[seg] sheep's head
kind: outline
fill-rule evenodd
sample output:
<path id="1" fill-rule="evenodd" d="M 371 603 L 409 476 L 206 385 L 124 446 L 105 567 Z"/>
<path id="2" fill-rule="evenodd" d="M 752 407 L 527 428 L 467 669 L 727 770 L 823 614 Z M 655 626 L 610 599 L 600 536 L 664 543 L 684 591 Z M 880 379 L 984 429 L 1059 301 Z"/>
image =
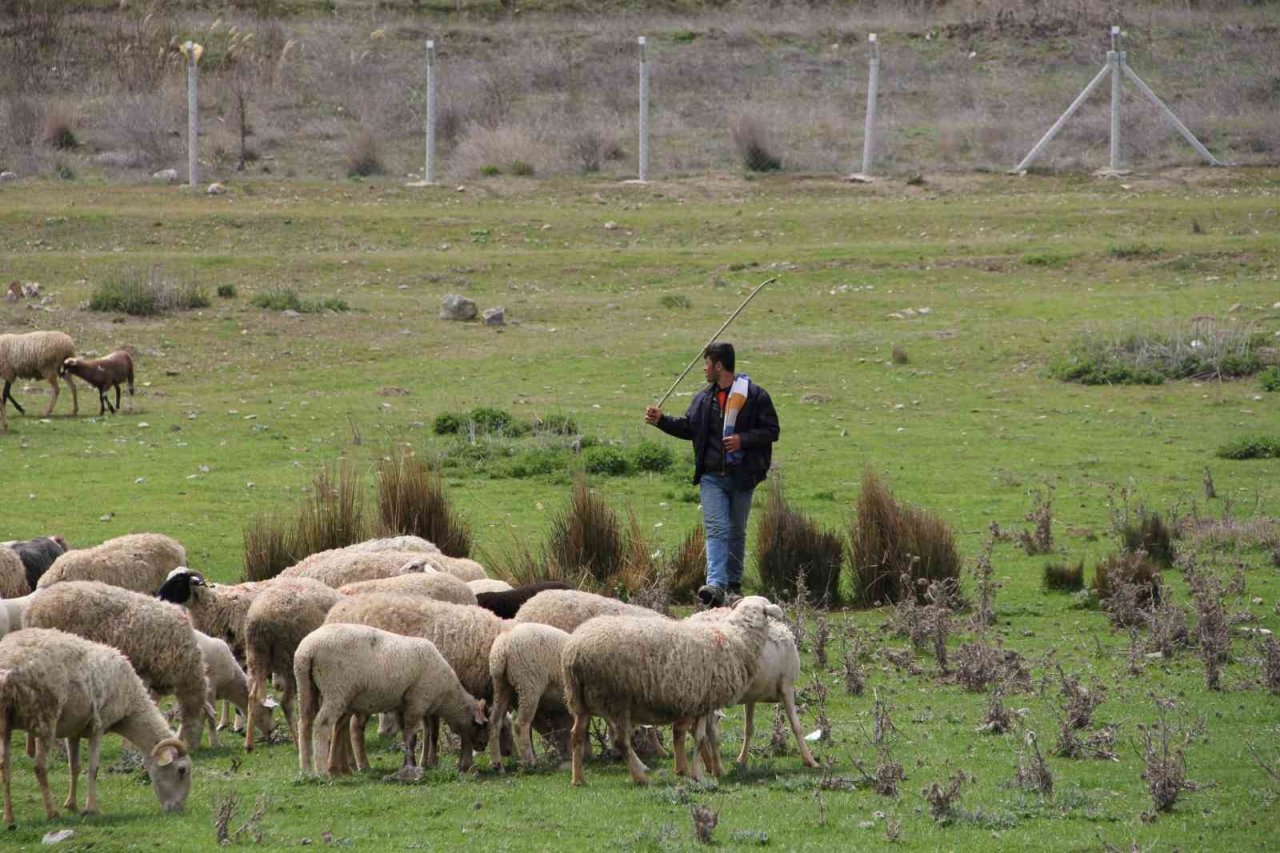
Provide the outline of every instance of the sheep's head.
<path id="1" fill-rule="evenodd" d="M 73 367 L 74 368 L 79 366 L 81 362 L 78 358 L 73 356 L 65 359 L 59 371 L 59 376 L 65 378 Z"/>
<path id="2" fill-rule="evenodd" d="M 401 575 L 413 573 L 423 573 L 428 571 L 428 566 L 427 561 L 423 558 L 415 558 L 408 561 L 400 567 L 397 573 Z"/>
<path id="3" fill-rule="evenodd" d="M 174 738 L 166 738 L 157 743 L 145 763 L 156 794 L 163 809 L 170 812 L 182 809 L 190 792 L 192 771 L 192 764 L 185 745 L 181 740 Z"/>
<path id="4" fill-rule="evenodd" d="M 207 586 L 205 579 L 200 573 L 187 567 L 178 567 L 171 572 L 156 593 L 156 597 L 162 600 L 177 604 L 187 604 L 195 596 L 197 587 Z"/>
<path id="5" fill-rule="evenodd" d="M 762 596 L 746 596 L 733 606 L 734 611 L 741 614 L 750 621 L 755 622 L 754 615 L 758 613 L 761 620 L 766 620 L 767 618 L 782 619 L 784 615 L 782 609 Z"/>

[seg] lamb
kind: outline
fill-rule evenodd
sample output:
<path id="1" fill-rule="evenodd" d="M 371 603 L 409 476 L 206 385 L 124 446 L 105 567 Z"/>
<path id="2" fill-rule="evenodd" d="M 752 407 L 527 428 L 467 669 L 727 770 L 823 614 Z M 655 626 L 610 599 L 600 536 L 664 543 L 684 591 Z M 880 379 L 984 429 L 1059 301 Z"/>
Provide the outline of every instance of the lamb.
<path id="1" fill-rule="evenodd" d="M 347 771 L 337 760 L 348 742 L 346 722 L 353 715 L 362 720 L 375 713 L 394 713 L 402 731 L 406 733 L 403 771 L 417 769 L 414 758 L 417 727 L 429 718 L 443 719 L 459 736 L 461 743 L 458 767 L 461 772 L 470 768 L 473 747 L 482 748 L 487 724 L 485 702 L 469 693 L 432 642 L 357 624 L 326 624 L 306 637 L 295 652 L 294 677 L 299 686 L 301 713 L 299 735 L 300 762 L 303 773 L 315 772 L 318 766 L 330 774 Z M 312 752 L 313 726 L 319 726 L 321 736 L 314 761 Z M 324 744 L 327 739 L 332 746 L 332 755 Z"/>
<path id="2" fill-rule="evenodd" d="M 267 697 L 267 680 L 274 676 L 281 691 L 280 704 L 292 739 L 296 742 L 296 729 L 293 712 L 297 686 L 293 674 L 293 657 L 298 646 L 305 636 L 323 624 L 328 611 L 343 597 L 334 589 L 314 579 L 276 577 L 256 598 L 246 613 L 244 632 L 251 713 L 259 713 Z M 254 725 L 246 725 L 245 750 L 251 752 L 254 746 Z"/>
<path id="3" fill-rule="evenodd" d="M 31 599 L 24 617 L 25 628 L 54 628 L 114 647 L 124 653 L 147 687 L 156 695 L 175 694 L 181 710 L 180 737 L 190 750 L 200 743 L 206 697 L 204 662 L 191 625 L 182 610 L 148 596 L 95 581 L 67 581 L 42 590 Z"/>
<path id="4" fill-rule="evenodd" d="M 22 334 L 0 334 L 0 380 L 4 381 L 0 395 L 0 431 L 8 431 L 6 403 L 10 401 L 21 415 L 26 411 L 11 394 L 11 385 L 17 379 L 43 379 L 52 385 L 52 395 L 44 416 L 51 416 L 59 395 L 59 372 L 66 359 L 75 355 L 74 343 L 66 333 L 52 331 L 39 331 Z M 78 414 L 78 396 L 76 386 L 69 376 L 64 378 L 72 393 L 73 403 L 72 415 Z"/>
<path id="5" fill-rule="evenodd" d="M 25 595 L 36 588 L 39 579 L 51 566 L 58 557 L 69 550 L 66 540 L 59 535 L 40 537 L 29 540 L 4 543 L 18 555 L 25 569 L 27 590 L 17 595 Z"/>
<path id="6" fill-rule="evenodd" d="M 667 620 L 669 618 L 652 610 L 580 590 L 560 589 L 550 589 L 536 594 L 521 606 L 513 618 L 516 623 L 533 622 L 550 625 L 571 633 L 588 620 L 602 615 L 617 616 L 624 615 L 639 619 Z"/>
<path id="7" fill-rule="evenodd" d="M 567 706 L 574 717 L 571 738 L 574 786 L 584 784 L 583 757 L 590 717 L 605 716 L 620 735 L 634 783 L 643 784 L 648 781 L 645 769 L 631 745 L 632 723 L 675 724 L 674 747 L 677 773 L 685 773 L 684 734 L 700 718 L 737 700 L 754 679 L 768 635 L 769 618 L 781 619 L 782 610 L 761 596 L 740 599 L 728 619 L 712 622 L 641 619 L 624 616 L 602 616 L 582 625 L 566 642 L 562 658 Z M 707 734 L 699 725 L 691 773 L 693 779 L 701 779 L 701 753 Z"/>
<path id="8" fill-rule="evenodd" d="M 195 570 L 182 566 L 171 571 L 155 593 L 159 599 L 186 607 L 195 628 L 208 635 L 225 641 L 230 647 L 237 661 L 245 661 L 244 623 L 250 606 L 270 582 L 250 582 L 226 585 L 211 583 Z"/>
<path id="9" fill-rule="evenodd" d="M 113 413 L 119 412 L 121 395 L 120 385 L 127 382 L 131 408 L 134 394 L 134 371 L 132 358 L 126 350 L 117 350 L 102 358 L 93 359 L 70 357 L 63 362 L 59 375 L 64 378 L 76 376 L 97 389 L 100 401 L 100 417 L 109 407 Z M 115 403 L 114 408 L 108 399 L 108 390 L 115 389 Z"/>
<path id="10" fill-rule="evenodd" d="M 251 717 L 248 700 L 248 683 L 246 674 L 234 658 L 230 646 L 224 641 L 195 630 L 195 635 L 204 662 L 207 691 L 205 714 L 210 726 L 210 744 L 214 747 L 220 746 L 218 731 L 228 723 L 227 705 L 233 705 L 247 721 Z M 271 730 L 271 709 L 275 703 L 268 701 L 265 707 L 257 709 L 252 719 L 264 737 L 269 737 Z M 224 702 L 222 724 L 215 723 L 215 707 L 219 701 Z"/>
<path id="11" fill-rule="evenodd" d="M 142 533 L 117 537 L 92 548 L 71 550 L 57 558 L 49 569 L 38 581 L 37 588 L 44 589 L 64 581 L 97 581 L 150 595 L 162 585 L 171 571 L 187 563 L 186 551 L 180 543 L 164 534 Z"/>
<path id="12" fill-rule="evenodd" d="M 347 596 L 375 593 L 383 593 L 415 595 L 462 605 L 476 605 L 476 595 L 469 589 L 467 584 L 448 574 L 432 572 L 406 574 L 393 577 L 357 582 L 341 586 L 338 591 Z"/>
<path id="13" fill-rule="evenodd" d="M 547 590 L 564 590 L 569 589 L 568 585 L 559 581 L 541 581 L 523 585 L 517 588 L 504 591 L 484 592 L 477 591 L 477 603 L 504 619 L 513 619 L 524 604 L 536 595 Z"/>
<path id="14" fill-rule="evenodd" d="M 281 572 L 279 577 L 308 578 L 320 581 L 336 589 L 349 583 L 391 577 L 408 573 L 425 571 L 430 567 L 427 561 L 432 556 L 419 552 L 389 551 L 364 551 L 342 548 L 315 554 Z"/>
<path id="15" fill-rule="evenodd" d="M 568 720 L 561 660 L 564 646 L 570 635 L 565 631 L 546 625 L 529 623 L 516 625 L 496 638 L 490 650 L 489 665 L 493 688 L 493 702 L 491 720 L 495 723 L 503 719 L 514 700 L 518 709 L 515 722 L 515 739 L 520 750 L 519 761 L 526 768 L 534 762 L 531 728 L 536 716 L 541 717 L 550 731 L 563 731 Z M 497 724 L 490 727 L 489 746 L 492 767 L 502 770 L 502 763 Z"/>
<path id="16" fill-rule="evenodd" d="M 747 765 L 754 720 L 755 703 L 783 703 L 804 764 L 812 769 L 818 766 L 804 738 L 795 706 L 795 684 L 800 674 L 800 659 L 792 631 L 782 622 L 770 620 L 766 642 L 762 649 L 760 662 L 754 678 L 734 703 L 746 706 L 743 742 L 735 763 L 743 767 Z M 716 623 L 726 621 L 734 612 L 727 607 L 693 613 L 686 621 Z M 714 713 L 709 719 L 714 729 L 707 734 L 713 744 L 718 738 Z M 718 753 L 703 757 L 710 758 L 713 765 L 718 765 Z"/>
<path id="17" fill-rule="evenodd" d="M 503 592 L 513 590 L 512 585 L 502 580 L 487 578 L 475 580 L 466 582 L 468 587 L 476 594 L 484 592 Z"/>
<path id="18" fill-rule="evenodd" d="M 4 822 L 11 830 L 15 826 L 10 786 L 12 762 L 10 736 L 14 730 L 25 730 L 35 738 L 35 774 L 41 789 L 47 818 L 57 819 L 45 764 L 49 745 L 57 738 L 67 738 L 71 782 L 64 808 L 77 811 L 76 786 L 80 769 L 79 739 L 89 738 L 86 813 L 97 813 L 96 783 L 102 734 L 119 733 L 141 751 L 145 768 L 164 811 L 182 808 L 190 791 L 193 766 L 182 741 L 175 738 L 124 655 L 113 648 L 56 630 L 25 629 L 0 640 L 0 762 L 4 795 Z"/>
<path id="19" fill-rule="evenodd" d="M 503 621 L 484 609 L 441 602 L 422 597 L 376 593 L 346 598 L 334 606 L 326 618 L 327 623 L 363 624 L 406 636 L 415 636 L 431 640 L 456 673 L 464 689 L 473 696 L 485 699 L 493 697 L 488 657 L 494 641 L 503 629 Z M 436 753 L 436 728 L 433 721 L 428 725 L 425 763 L 434 765 Z M 363 756 L 363 726 L 357 736 L 357 760 L 362 770 L 368 766 Z"/>

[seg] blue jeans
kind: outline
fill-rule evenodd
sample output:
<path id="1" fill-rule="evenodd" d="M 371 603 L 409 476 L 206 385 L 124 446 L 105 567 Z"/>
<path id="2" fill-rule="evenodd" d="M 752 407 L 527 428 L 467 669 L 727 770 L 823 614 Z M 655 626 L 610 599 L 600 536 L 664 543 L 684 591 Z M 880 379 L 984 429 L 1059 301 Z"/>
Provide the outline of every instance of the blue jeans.
<path id="1" fill-rule="evenodd" d="M 726 589 L 729 584 L 741 585 L 743 575 L 748 516 L 755 487 L 743 488 L 734 484 L 732 478 L 716 474 L 704 473 L 700 481 L 700 489 L 706 536 L 707 584 Z"/>

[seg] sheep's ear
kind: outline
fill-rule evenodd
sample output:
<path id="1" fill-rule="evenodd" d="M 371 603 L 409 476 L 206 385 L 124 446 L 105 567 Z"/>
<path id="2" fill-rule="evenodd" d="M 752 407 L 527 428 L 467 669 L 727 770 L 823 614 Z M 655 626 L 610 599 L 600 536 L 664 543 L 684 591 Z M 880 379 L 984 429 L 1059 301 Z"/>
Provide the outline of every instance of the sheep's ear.
<path id="1" fill-rule="evenodd" d="M 279 705 L 273 698 L 267 697 L 263 702 L 263 706 L 269 710 L 275 709 Z"/>
<path id="2" fill-rule="evenodd" d="M 474 720 L 477 725 L 484 725 L 489 722 L 486 711 L 486 702 L 484 699 L 480 699 L 477 704 L 474 717 Z"/>
<path id="3" fill-rule="evenodd" d="M 766 606 L 765 611 L 767 616 L 781 621 L 784 617 L 784 612 L 778 605 L 770 603 Z"/>
<path id="4" fill-rule="evenodd" d="M 175 738 L 166 738 L 158 743 L 154 748 L 152 753 L 157 766 L 165 767 L 187 754 L 185 746 L 181 741 Z"/>

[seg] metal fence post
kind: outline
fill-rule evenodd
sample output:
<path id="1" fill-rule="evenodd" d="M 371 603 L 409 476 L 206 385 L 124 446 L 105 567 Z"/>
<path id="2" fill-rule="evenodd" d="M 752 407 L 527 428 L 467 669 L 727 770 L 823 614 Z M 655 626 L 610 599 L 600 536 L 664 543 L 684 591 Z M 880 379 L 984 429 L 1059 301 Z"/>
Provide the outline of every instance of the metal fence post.
<path id="1" fill-rule="evenodd" d="M 423 181 L 428 184 L 435 184 L 436 134 L 435 45 L 434 40 L 428 39 L 425 43 L 425 77 L 426 99 L 425 132 L 425 160 Z"/>
<path id="2" fill-rule="evenodd" d="M 189 188 L 195 192 L 198 188 L 198 139 L 199 131 L 198 108 L 198 63 L 203 50 L 201 45 L 188 41 L 182 45 L 182 51 L 187 60 L 188 131 L 188 166 Z"/>
<path id="3" fill-rule="evenodd" d="M 870 176 L 872 172 L 872 167 L 878 87 L 880 53 L 876 33 L 870 33 L 868 39 L 870 50 L 869 70 L 867 100 L 864 129 L 864 140 L 862 156 L 861 175 Z"/>
<path id="4" fill-rule="evenodd" d="M 638 180 L 645 183 L 648 179 L 649 160 L 649 63 L 646 37 L 640 35 L 638 39 L 639 55 L 639 114 L 638 118 L 639 132 Z"/>

